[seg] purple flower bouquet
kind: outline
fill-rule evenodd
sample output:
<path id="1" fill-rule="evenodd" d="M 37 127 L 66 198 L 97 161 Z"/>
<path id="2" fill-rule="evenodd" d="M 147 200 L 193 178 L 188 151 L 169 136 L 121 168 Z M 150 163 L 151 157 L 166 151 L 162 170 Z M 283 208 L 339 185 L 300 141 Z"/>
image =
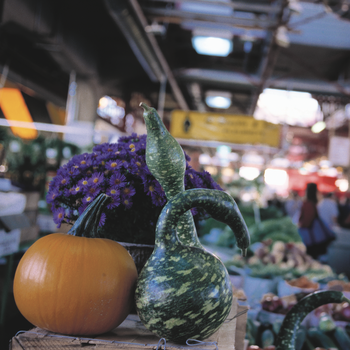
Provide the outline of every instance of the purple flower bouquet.
<path id="1" fill-rule="evenodd" d="M 111 201 L 106 207 L 100 218 L 100 236 L 118 241 L 143 244 L 154 244 L 155 226 L 160 212 L 166 201 L 166 197 L 164 191 L 158 182 L 150 172 L 145 162 L 146 140 L 146 135 L 131 134 L 131 136 L 121 137 L 117 143 L 106 143 L 95 146 L 92 152 L 76 155 L 67 163 L 58 169 L 57 174 L 49 184 L 49 189 L 46 199 L 51 208 L 55 222 L 58 228 L 64 223 L 72 224 L 92 201 L 101 193 L 105 193 L 111 197 Z M 214 181 L 208 171 L 197 172 L 187 163 L 184 181 L 186 189 L 197 188 L 223 189 Z M 197 216 L 205 215 L 205 213 L 194 209 L 193 214 Z M 187 162 L 191 159 L 185 154 Z"/>

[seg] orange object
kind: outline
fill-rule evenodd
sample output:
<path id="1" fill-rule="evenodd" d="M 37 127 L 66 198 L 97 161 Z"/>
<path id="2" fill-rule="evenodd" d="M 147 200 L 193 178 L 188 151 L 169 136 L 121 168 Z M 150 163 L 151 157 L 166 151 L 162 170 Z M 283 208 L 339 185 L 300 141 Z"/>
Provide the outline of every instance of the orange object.
<path id="1" fill-rule="evenodd" d="M 12 88 L 2 88 L 0 91 L 0 106 L 6 119 L 10 122 L 10 128 L 14 135 L 19 137 L 23 139 L 34 139 L 38 137 L 38 133 L 33 123 L 33 120 L 23 97 L 19 89 Z M 15 123 L 11 125 L 11 122 L 22 122 L 31 123 L 30 127 L 28 128 L 16 126 Z"/>
<path id="2" fill-rule="evenodd" d="M 39 239 L 26 251 L 19 263 L 14 278 L 14 296 L 17 307 L 25 318 L 34 325 L 53 332 L 71 335 L 95 335 L 107 332 L 118 326 L 129 314 L 134 298 L 134 289 L 137 278 L 137 270 L 132 258 L 125 248 L 116 242 L 108 239 L 80 237 L 61 233 L 53 233 Z"/>

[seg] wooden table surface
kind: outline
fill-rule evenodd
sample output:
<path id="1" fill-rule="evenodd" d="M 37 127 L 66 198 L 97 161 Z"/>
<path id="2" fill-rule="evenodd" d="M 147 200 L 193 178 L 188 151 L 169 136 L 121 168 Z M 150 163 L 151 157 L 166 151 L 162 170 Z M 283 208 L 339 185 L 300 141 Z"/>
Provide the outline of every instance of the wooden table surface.
<path id="1" fill-rule="evenodd" d="M 112 331 L 93 338 L 82 337 L 66 336 L 54 333 L 38 328 L 27 331 L 19 332 L 11 339 L 10 346 L 10 350 L 68 350 L 86 347 L 98 350 L 103 349 L 114 349 L 121 348 L 129 350 L 139 350 L 156 349 L 160 339 L 144 327 L 137 315 L 130 314 L 123 323 Z M 244 340 L 247 315 L 244 311 L 246 311 L 248 307 L 239 306 L 235 297 L 231 311 L 227 319 L 217 332 L 215 333 L 203 343 L 195 345 L 195 350 L 244 350 Z M 183 346 L 175 344 L 166 341 L 166 349 L 193 349 L 194 346 Z M 243 312 L 239 317 L 234 318 L 238 313 Z M 162 348 L 164 349 L 164 343 L 161 341 Z"/>

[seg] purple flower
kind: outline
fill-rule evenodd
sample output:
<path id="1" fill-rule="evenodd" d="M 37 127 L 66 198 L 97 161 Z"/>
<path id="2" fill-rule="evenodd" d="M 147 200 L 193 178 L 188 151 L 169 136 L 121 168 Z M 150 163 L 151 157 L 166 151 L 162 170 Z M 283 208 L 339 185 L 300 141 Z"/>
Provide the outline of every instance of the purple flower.
<path id="1" fill-rule="evenodd" d="M 57 226 L 57 228 L 60 228 L 61 224 L 64 220 L 65 216 L 65 209 L 63 208 L 58 208 L 53 214 L 53 220 Z"/>
<path id="2" fill-rule="evenodd" d="M 120 195 L 120 190 L 119 188 L 115 186 L 116 187 L 112 187 L 108 189 L 106 194 L 109 196 L 114 197 L 116 197 Z"/>
<path id="3" fill-rule="evenodd" d="M 46 200 L 50 204 L 57 226 L 63 222 L 74 223 L 90 203 L 101 193 L 105 193 L 111 197 L 111 201 L 103 209 L 99 223 L 99 236 L 121 241 L 150 244 L 154 244 L 154 236 L 156 223 L 162 208 L 166 202 L 166 198 L 164 190 L 148 169 L 145 158 L 147 135 L 138 135 L 134 133 L 129 136 L 120 137 L 117 143 L 105 143 L 94 147 L 92 152 L 74 156 L 64 165 L 58 169 L 56 177 L 50 183 Z M 196 171 L 187 164 L 184 181 L 186 189 L 197 187 L 221 189 L 211 177 L 209 173 Z"/>
<path id="4" fill-rule="evenodd" d="M 130 198 L 135 195 L 136 191 L 134 187 L 132 186 L 127 186 L 129 187 L 125 187 L 121 190 L 121 194 L 123 198 Z"/>
<path id="5" fill-rule="evenodd" d="M 109 161 L 105 164 L 106 168 L 106 169 L 114 171 L 115 170 L 121 167 L 122 163 L 122 161 L 116 160 L 111 160 Z"/>
<path id="6" fill-rule="evenodd" d="M 104 225 L 106 221 L 106 214 L 102 212 L 101 217 L 100 215 L 99 226 L 100 227 L 104 226 Z"/>
<path id="7" fill-rule="evenodd" d="M 120 173 L 115 173 L 113 174 L 112 174 L 109 180 L 109 184 L 112 186 L 123 187 L 127 182 L 126 176 Z"/>
<path id="8" fill-rule="evenodd" d="M 120 197 L 116 196 L 112 196 L 110 201 L 107 205 L 107 209 L 113 209 L 117 207 L 121 204 L 121 200 Z"/>
<path id="9" fill-rule="evenodd" d="M 95 196 L 89 194 L 87 195 L 83 198 L 83 203 L 87 205 L 91 203 L 95 198 Z"/>
<path id="10" fill-rule="evenodd" d="M 101 173 L 96 173 L 98 172 L 94 173 L 93 173 L 89 181 L 90 181 L 90 185 L 92 186 L 96 186 L 100 185 L 103 181 L 104 179 L 104 175 Z"/>
<path id="11" fill-rule="evenodd" d="M 125 198 L 122 200 L 122 204 L 124 205 L 126 209 L 130 209 L 132 207 L 133 203 L 131 199 L 129 198 Z"/>

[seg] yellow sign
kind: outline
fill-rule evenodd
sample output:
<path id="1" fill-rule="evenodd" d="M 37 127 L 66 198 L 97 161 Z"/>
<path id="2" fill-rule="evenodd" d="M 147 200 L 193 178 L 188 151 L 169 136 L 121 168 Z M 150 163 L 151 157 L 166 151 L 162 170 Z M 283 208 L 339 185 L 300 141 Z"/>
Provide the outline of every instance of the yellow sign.
<path id="1" fill-rule="evenodd" d="M 280 141 L 280 132 L 282 126 L 261 120 L 257 120 L 250 116 L 238 115 L 232 115 L 216 113 L 205 113 L 190 111 L 174 110 L 171 115 L 170 133 L 176 138 L 199 140 L 206 140 L 223 142 L 241 144 L 251 144 L 268 145 L 274 147 L 279 147 Z"/>

